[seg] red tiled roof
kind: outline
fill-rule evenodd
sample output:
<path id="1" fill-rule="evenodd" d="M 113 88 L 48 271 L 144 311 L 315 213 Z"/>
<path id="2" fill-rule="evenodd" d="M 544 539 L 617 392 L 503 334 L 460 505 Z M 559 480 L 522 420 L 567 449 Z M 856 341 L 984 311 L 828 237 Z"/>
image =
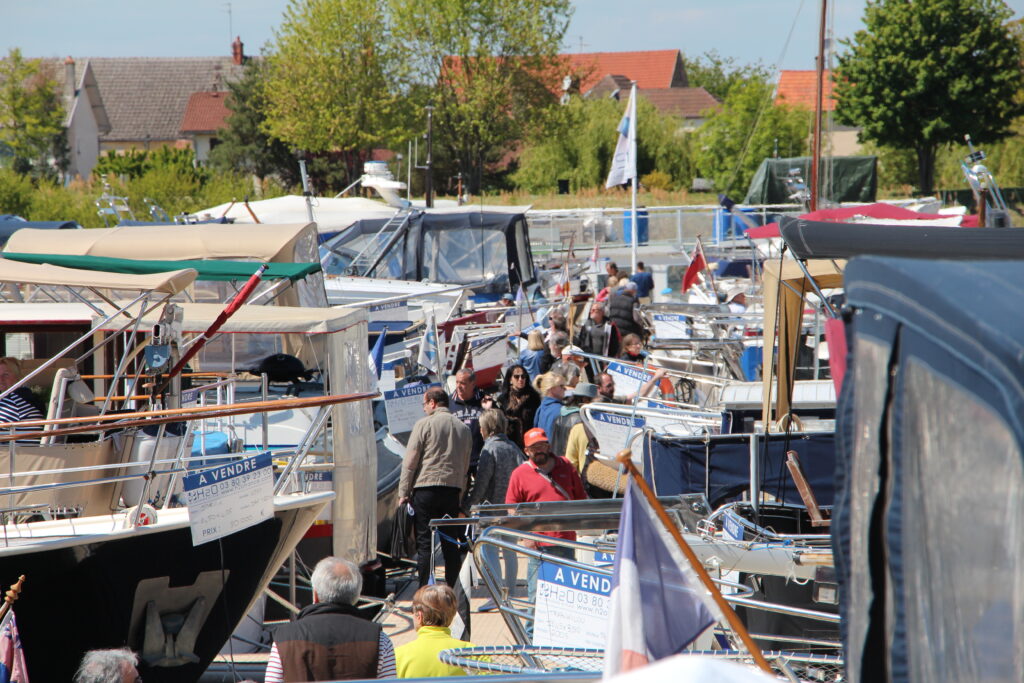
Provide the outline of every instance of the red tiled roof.
<path id="1" fill-rule="evenodd" d="M 795 106 L 808 108 L 813 110 L 815 106 L 816 84 L 816 70 L 785 70 L 780 72 L 775 102 L 776 104 L 785 103 Z M 834 111 L 836 102 L 832 95 L 833 87 L 830 71 L 825 69 L 823 77 L 823 88 L 822 107 L 824 111 Z"/>
<path id="2" fill-rule="evenodd" d="M 687 118 L 700 118 L 705 111 L 711 109 L 717 109 L 721 107 L 719 101 L 702 87 L 638 89 L 638 93 L 649 101 L 663 114 L 670 114 Z"/>
<path id="3" fill-rule="evenodd" d="M 577 72 L 587 72 L 580 85 L 580 92 L 585 94 L 606 76 L 615 74 L 637 81 L 638 89 L 649 89 L 683 87 L 688 85 L 679 49 L 649 51 L 581 53 L 559 55 L 568 62 L 567 67 Z"/>
<path id="4" fill-rule="evenodd" d="M 217 92 L 196 92 L 191 95 L 186 106 L 180 129 L 182 134 L 213 133 L 226 126 L 226 119 L 233 113 L 227 108 L 225 101 L 230 93 L 219 91 Z"/>

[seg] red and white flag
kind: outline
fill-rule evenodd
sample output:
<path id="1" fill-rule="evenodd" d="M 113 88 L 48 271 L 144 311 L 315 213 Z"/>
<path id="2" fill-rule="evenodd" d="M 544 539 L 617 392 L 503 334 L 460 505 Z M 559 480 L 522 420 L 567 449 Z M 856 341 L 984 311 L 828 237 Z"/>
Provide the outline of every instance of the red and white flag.
<path id="1" fill-rule="evenodd" d="M 681 292 L 684 293 L 692 286 L 696 283 L 700 274 L 706 267 L 706 261 L 704 257 L 702 249 L 697 244 L 691 257 L 691 261 L 683 276 Z"/>

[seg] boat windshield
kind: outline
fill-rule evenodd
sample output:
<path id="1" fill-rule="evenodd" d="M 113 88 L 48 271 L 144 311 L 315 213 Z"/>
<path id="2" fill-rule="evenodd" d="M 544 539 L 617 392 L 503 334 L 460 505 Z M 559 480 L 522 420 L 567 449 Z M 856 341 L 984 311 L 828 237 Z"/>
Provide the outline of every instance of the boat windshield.
<path id="1" fill-rule="evenodd" d="M 492 291 L 508 291 L 508 267 L 506 238 L 503 230 L 472 227 L 430 231 L 424 235 L 424 251 L 423 278 L 433 281 L 467 284 L 486 282 Z"/>

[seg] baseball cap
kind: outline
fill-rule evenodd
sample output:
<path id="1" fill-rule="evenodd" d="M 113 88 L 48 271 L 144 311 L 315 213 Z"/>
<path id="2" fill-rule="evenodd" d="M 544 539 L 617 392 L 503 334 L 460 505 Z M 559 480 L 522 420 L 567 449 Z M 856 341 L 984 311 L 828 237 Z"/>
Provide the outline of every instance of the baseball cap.
<path id="1" fill-rule="evenodd" d="M 584 382 L 579 382 L 574 388 L 574 396 L 584 396 L 590 398 L 596 398 L 598 394 L 598 387 L 592 383 Z"/>
<path id="2" fill-rule="evenodd" d="M 528 447 L 536 444 L 540 442 L 545 442 L 549 441 L 548 437 L 544 429 L 540 428 L 534 428 L 527 431 L 524 435 L 524 446 Z"/>
<path id="3" fill-rule="evenodd" d="M 574 355 L 580 355 L 584 353 L 583 349 L 574 345 L 570 345 L 563 348 L 561 352 L 561 356 Z"/>

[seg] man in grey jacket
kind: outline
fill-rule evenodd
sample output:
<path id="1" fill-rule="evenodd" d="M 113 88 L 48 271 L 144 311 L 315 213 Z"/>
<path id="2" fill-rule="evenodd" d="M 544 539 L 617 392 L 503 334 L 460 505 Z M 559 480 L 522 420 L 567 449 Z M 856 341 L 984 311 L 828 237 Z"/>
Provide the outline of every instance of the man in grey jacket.
<path id="1" fill-rule="evenodd" d="M 430 575 L 432 548 L 432 534 L 429 524 L 430 520 L 448 516 L 455 518 L 460 515 L 460 501 L 467 486 L 472 440 L 471 430 L 449 412 L 449 397 L 442 388 L 430 388 L 424 395 L 423 406 L 426 416 L 417 421 L 410 435 L 402 471 L 399 489 L 399 507 L 411 502 L 414 511 L 419 585 L 427 585 Z M 445 581 L 452 587 L 456 584 L 461 563 L 461 554 L 457 544 L 449 538 L 456 532 L 452 529 L 442 529 L 441 546 L 445 564 Z"/>

